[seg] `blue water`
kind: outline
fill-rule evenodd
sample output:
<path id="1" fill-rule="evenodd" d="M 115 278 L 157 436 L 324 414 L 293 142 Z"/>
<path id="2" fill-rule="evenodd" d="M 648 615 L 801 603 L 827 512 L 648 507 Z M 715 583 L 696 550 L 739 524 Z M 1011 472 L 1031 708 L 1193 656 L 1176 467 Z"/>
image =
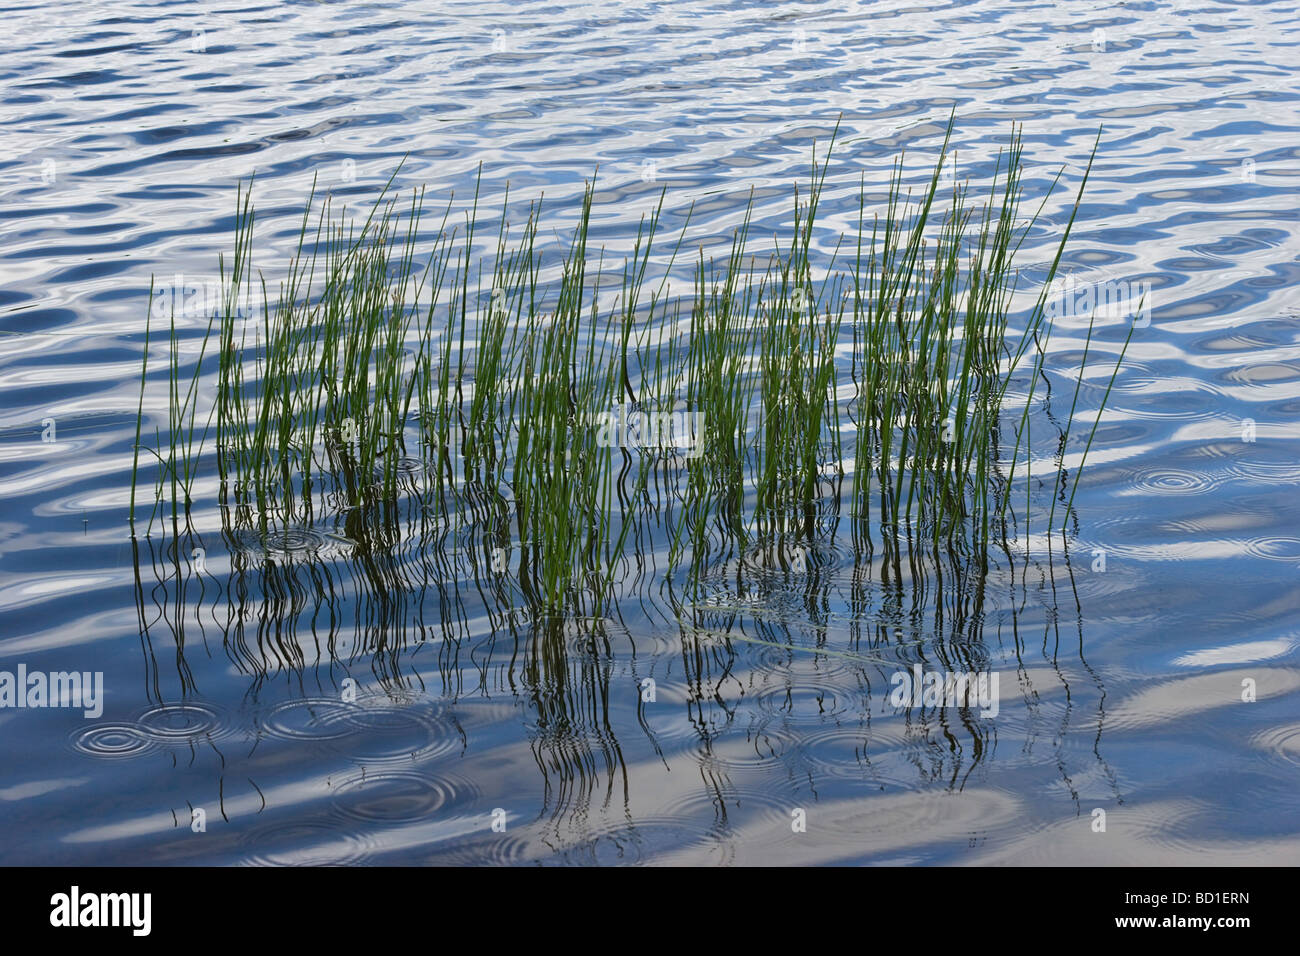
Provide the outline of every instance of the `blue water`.
<path id="1" fill-rule="evenodd" d="M 83 3 L 60 8 L 5 7 L 0 198 L 0 670 L 103 672 L 102 710 L 0 708 L 0 863 L 1204 863 L 1300 863 L 1300 529 L 1300 278 L 1299 16 L 1289 3 L 992 3 L 367 4 Z M 706 596 L 668 610 L 655 598 L 664 554 L 650 548 L 608 618 L 535 623 L 493 609 L 461 557 L 389 595 L 331 537 L 306 533 L 274 567 L 321 574 L 314 593 L 230 547 L 215 508 L 199 509 L 203 567 L 157 530 L 132 542 L 126 520 L 149 287 L 217 284 L 219 254 L 230 255 L 236 184 L 256 173 L 257 264 L 273 277 L 291 252 L 312 185 L 364 210 L 391 178 L 463 213 L 482 167 L 481 206 L 544 200 L 562 230 L 594 173 L 593 242 L 621 254 L 666 186 L 665 221 L 700 239 L 728 237 L 753 189 L 755 236 L 790 227 L 791 188 L 840 120 L 816 246 L 825 253 L 856 220 L 859 183 L 881 190 L 900 154 L 910 182 L 928 173 L 953 112 L 957 177 L 987 184 L 1013 123 L 1023 124 L 1028 191 L 1037 203 L 1064 170 L 1022 255 L 1031 276 L 1053 253 L 1100 128 L 1096 160 L 1061 269 L 1081 285 L 1119 283 L 1149 294 L 1089 453 L 1069 536 L 1046 537 L 1042 481 L 1031 490 L 1029 534 L 980 581 L 913 567 L 902 578 L 829 536 L 803 576 L 744 560 L 709 579 Z M 991 718 L 889 705 L 890 676 L 915 664 L 999 673 L 999 713 Z M 1101 316 L 1078 405 L 1089 424 L 1134 317 Z M 1057 389 L 1078 375 L 1090 311 L 1064 308 L 1047 351 Z M 166 423 L 165 397 L 146 401 L 146 430 Z M 197 355 L 198 323 L 181 329 L 186 354 Z M 1074 434 L 1065 461 L 1076 467 L 1084 443 Z M 1046 416 L 1035 454 L 1052 452 Z"/>

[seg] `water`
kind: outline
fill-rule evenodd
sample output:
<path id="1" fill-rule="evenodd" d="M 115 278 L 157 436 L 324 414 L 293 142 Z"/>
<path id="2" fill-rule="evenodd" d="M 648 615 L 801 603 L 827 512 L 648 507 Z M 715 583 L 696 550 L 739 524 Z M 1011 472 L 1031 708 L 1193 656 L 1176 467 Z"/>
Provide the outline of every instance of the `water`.
<path id="1" fill-rule="evenodd" d="M 995 3 L 370 4 L 80 3 L 59 12 L 6 7 L 0 255 L 3 265 L 0 669 L 104 672 L 103 713 L 3 708 L 0 861 L 11 863 L 1294 863 L 1300 861 L 1297 465 L 1300 382 L 1297 282 L 1297 16 L 1289 3 Z M 462 209 L 482 163 L 484 204 L 541 195 L 563 222 L 599 163 L 595 239 L 621 249 L 665 185 L 670 227 L 694 201 L 694 236 L 726 236 L 752 186 L 757 235 L 788 222 L 791 185 L 844 112 L 822 222 L 841 229 L 854 222 L 858 178 L 879 186 L 902 149 L 909 175 L 932 163 L 954 106 L 958 176 L 985 181 L 1013 120 L 1024 125 L 1031 190 L 1066 170 L 1025 261 L 1044 260 L 1102 125 L 1101 146 L 1064 266 L 1080 282 L 1149 283 L 1150 300 L 1090 452 L 1068 555 L 1038 536 L 1029 559 L 996 562 L 987 579 L 858 559 L 842 536 L 821 543 L 802 573 L 744 558 L 709 579 L 704 597 L 664 610 L 661 551 L 649 548 L 615 616 L 545 622 L 498 613 L 474 582 L 472 554 L 401 553 L 402 588 L 372 576 L 343 537 L 305 529 L 288 542 L 223 539 L 213 514 L 202 514 L 203 562 L 155 531 L 132 546 L 125 520 L 149 283 L 211 283 L 230 244 L 235 184 L 256 170 L 260 267 L 284 261 L 313 181 L 362 207 L 392 175 Z M 912 666 L 999 674 L 998 715 L 889 705 L 890 677 Z M 1079 407 L 1094 409 L 1127 328 L 1102 322 Z M 1047 363 L 1062 376 L 1077 371 L 1087 316 L 1063 315 Z"/>

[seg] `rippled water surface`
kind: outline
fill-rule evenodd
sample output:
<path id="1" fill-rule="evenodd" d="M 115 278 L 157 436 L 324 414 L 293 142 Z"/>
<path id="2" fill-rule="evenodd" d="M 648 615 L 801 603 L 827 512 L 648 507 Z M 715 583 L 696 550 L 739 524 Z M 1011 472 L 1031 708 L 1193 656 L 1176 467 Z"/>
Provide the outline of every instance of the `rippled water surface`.
<path id="1" fill-rule="evenodd" d="M 1289 2 L 810 3 L 76 3 L 57 10 L 5 7 L 0 175 L 0 435 L 0 669 L 104 672 L 103 713 L 0 708 L 0 859 L 7 863 L 1300 863 L 1300 501 L 1300 315 L 1298 242 L 1300 16 Z M 484 598 L 471 562 L 446 557 L 386 595 L 343 534 L 319 527 L 268 540 L 223 536 L 214 514 L 197 515 L 204 562 L 157 533 L 131 541 L 126 518 L 149 285 L 214 282 L 231 242 L 236 184 L 256 172 L 259 265 L 271 274 L 291 250 L 312 184 L 364 209 L 388 180 L 465 208 L 481 164 L 483 208 L 545 196 L 560 229 L 598 167 L 592 240 L 621 251 L 666 186 L 665 219 L 701 240 L 730 234 L 752 189 L 756 235 L 789 226 L 791 187 L 843 113 L 824 200 L 824 252 L 856 218 L 859 182 L 882 187 L 901 152 L 909 176 L 933 164 L 952 111 L 958 175 L 986 182 L 1014 121 L 1024 125 L 1028 191 L 1037 196 L 1065 168 L 1024 261 L 1041 265 L 1052 253 L 1101 126 L 1097 158 L 1062 267 L 1080 282 L 1149 283 L 1148 321 L 1136 328 L 1090 451 L 1069 540 L 1032 537 L 1031 557 L 994 563 L 985 581 L 916 566 L 899 576 L 829 535 L 801 573 L 748 554 L 670 614 L 653 598 L 663 556 L 651 547 L 607 618 L 542 621 L 504 615 Z M 914 665 L 1000 674 L 997 716 L 891 707 L 890 675 Z M 1100 322 L 1078 404 L 1095 409 L 1128 329 Z M 1046 360 L 1057 381 L 1077 373 L 1088 316 L 1062 316 Z M 166 420 L 166 403 L 149 402 L 146 430 Z"/>

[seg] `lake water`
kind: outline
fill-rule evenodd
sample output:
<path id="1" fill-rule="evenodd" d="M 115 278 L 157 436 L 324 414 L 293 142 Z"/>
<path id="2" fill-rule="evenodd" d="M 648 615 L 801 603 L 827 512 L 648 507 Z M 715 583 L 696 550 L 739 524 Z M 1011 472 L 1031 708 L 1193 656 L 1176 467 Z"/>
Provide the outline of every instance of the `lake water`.
<path id="1" fill-rule="evenodd" d="M 1286 2 L 810 3 L 78 3 L 51 11 L 11 5 L 4 10 L 0 235 L 0 672 L 103 672 L 102 710 L 0 708 L 0 861 L 6 864 L 589 863 L 1300 863 L 1300 230 L 1300 15 Z M 149 287 L 218 283 L 218 254 L 230 255 L 236 185 L 256 172 L 258 263 L 272 273 L 291 251 L 312 182 L 363 209 L 389 179 L 464 208 L 482 165 L 482 206 L 539 198 L 565 223 L 598 166 L 592 240 L 622 250 L 663 188 L 669 226 L 694 202 L 693 236 L 728 235 L 753 189 L 755 236 L 789 225 L 791 188 L 842 114 L 822 223 L 843 228 L 855 221 L 859 181 L 882 186 L 901 152 L 910 176 L 932 166 L 953 110 L 957 176 L 986 182 L 1013 123 L 1023 123 L 1030 192 L 1065 173 L 1023 255 L 1030 265 L 1050 257 L 1100 127 L 1098 155 L 1062 267 L 1082 286 L 1116 282 L 1149 295 L 1091 448 L 1070 534 L 994 560 L 986 579 L 914 565 L 901 579 L 828 534 L 802 573 L 741 560 L 686 606 L 658 600 L 663 555 L 650 548 L 607 618 L 536 623 L 498 613 L 457 558 L 420 577 L 418 555 L 402 551 L 386 579 L 318 529 L 291 543 L 292 558 L 241 551 L 206 512 L 203 563 L 158 532 L 130 539 L 127 510 Z M 890 705 L 891 680 L 912 668 L 997 674 L 996 714 Z M 1098 323 L 1079 408 L 1095 409 L 1132 317 Z M 1046 364 L 1058 383 L 1077 375 L 1088 317 L 1064 310 Z M 165 404 L 148 403 L 145 430 L 166 422 Z M 1044 527 L 1040 486 L 1029 515 Z"/>

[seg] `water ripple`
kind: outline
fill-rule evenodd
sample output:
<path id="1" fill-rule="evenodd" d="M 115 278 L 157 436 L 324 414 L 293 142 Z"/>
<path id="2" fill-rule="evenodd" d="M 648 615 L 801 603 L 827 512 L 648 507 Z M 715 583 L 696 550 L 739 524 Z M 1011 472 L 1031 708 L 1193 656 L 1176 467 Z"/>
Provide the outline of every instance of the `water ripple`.
<path id="1" fill-rule="evenodd" d="M 380 824 L 398 824 L 425 820 L 440 812 L 472 800 L 476 794 L 475 788 L 467 782 L 443 775 L 434 778 L 425 772 L 385 770 L 374 774 L 360 774 L 340 783 L 334 793 L 335 807 L 345 815 L 367 823 Z"/>
<path id="2" fill-rule="evenodd" d="M 958 861 L 1254 862 L 1296 852 L 1286 836 L 1224 843 L 1216 818 L 1288 827 L 1297 727 L 1277 717 L 1296 694 L 1292 644 L 1300 473 L 1300 248 L 1295 217 L 1300 26 L 1291 3 L 1028 4 L 712 0 L 453 4 L 260 4 L 90 0 L 48 13 L 10 10 L 1 62 L 0 124 L 8 148 L 0 164 L 0 453 L 2 650 L 33 668 L 105 672 L 107 720 L 12 732 L 26 716 L 4 711 L 7 762 L 55 760 L 121 804 L 161 791 L 166 806 L 184 806 L 197 782 L 243 811 L 304 798 L 303 780 L 339 774 L 322 817 L 260 818 L 240 839 L 241 860 L 271 865 L 372 862 L 433 819 L 453 829 L 473 803 L 473 827 L 418 850 L 429 863 Z M 897 160 L 910 186 L 927 178 L 952 109 L 957 175 L 978 195 L 989 183 L 1012 121 L 1024 123 L 1027 206 L 1036 207 L 1060 169 L 1062 184 L 1025 240 L 1025 293 L 1044 278 L 1100 126 L 1105 130 L 1061 267 L 1081 283 L 1150 283 L 1149 325 L 1079 309 L 1057 318 L 1036 393 L 1051 405 L 1026 438 L 1034 464 L 1027 538 L 1045 532 L 1057 454 L 1064 451 L 1071 495 L 1087 431 L 1128 332 L 1133 332 L 1073 502 L 1071 560 L 990 578 L 979 609 L 926 569 L 856 558 L 845 536 L 758 543 L 712 568 L 688 622 L 628 605 L 626 616 L 552 622 L 520 612 L 505 635 L 470 556 L 485 490 L 464 488 L 470 521 L 453 512 L 456 568 L 435 568 L 408 592 L 398 584 L 363 602 L 352 565 L 372 550 L 342 535 L 345 506 L 307 526 L 237 533 L 228 577 L 221 558 L 183 585 L 199 619 L 176 623 L 176 585 L 144 564 L 137 595 L 127 534 L 140 362 L 150 285 L 210 284 L 230 249 L 235 185 L 256 171 L 257 262 L 275 291 L 312 189 L 365 211 L 389 178 L 464 221 L 482 169 L 480 208 L 494 222 L 507 187 L 521 212 L 540 198 L 567 230 L 589 178 L 597 187 L 589 236 L 617 262 L 663 191 L 666 235 L 690 221 L 703 253 L 723 255 L 751 195 L 753 237 L 788 228 L 792 182 L 805 182 L 811 146 L 842 122 L 811 247 L 829 260 L 841 230 L 856 228 L 862 183 L 870 215 Z M 859 633 L 888 628 L 929 649 L 969 629 L 973 650 L 1049 659 L 1051 673 L 1012 692 L 979 743 L 987 784 L 944 777 L 977 747 L 880 714 L 872 666 L 833 652 Z M 623 807 L 560 823 L 528 800 L 594 780 L 615 757 L 646 765 Z M 347 702 L 328 694 L 339 666 L 429 691 Z M 32 839 L 60 848 L 60 822 L 85 811 L 83 793 L 44 791 Z M 257 747 L 222 747 L 163 775 L 147 757 L 249 733 Z M 1120 787 L 1140 797 L 1114 816 L 1106 851 L 1088 828 L 1088 800 L 1111 801 Z M 1095 319 L 1075 426 L 1063 451 L 1055 427 L 1071 406 L 1087 327 Z M 1225 787 L 1232 750 L 1250 740 L 1261 779 Z M 178 355 L 190 370 L 206 318 L 177 315 Z M 626 589 L 642 588 L 665 568 L 652 543 Z M 480 798 L 513 807 L 509 833 L 488 830 Z M 545 224 L 543 276 L 556 274 L 565 239 Z M 274 604 L 254 581 L 259 563 L 286 572 Z M 144 434 L 168 424 L 162 395 L 144 402 Z M 79 859 L 101 859 L 122 835 L 109 825 Z M 421 461 L 396 459 L 403 494 L 420 481 Z M 808 808 L 810 832 L 790 838 L 789 810 Z M 1234 790 L 1262 800 L 1257 814 L 1232 805 Z M 1256 681 L 1260 705 L 1239 706 L 1244 680 Z M 644 677 L 657 680 L 658 702 L 638 703 Z M 203 536 L 219 534 L 216 518 L 195 512 Z M 229 619 L 229 604 L 265 615 Z M 152 358 L 167 352 L 153 325 Z"/>
<path id="3" fill-rule="evenodd" d="M 133 724 L 103 723 L 76 732 L 72 735 L 71 744 L 76 751 L 90 756 L 112 758 L 128 758 L 142 755 L 154 749 L 155 743 L 146 733 Z"/>

